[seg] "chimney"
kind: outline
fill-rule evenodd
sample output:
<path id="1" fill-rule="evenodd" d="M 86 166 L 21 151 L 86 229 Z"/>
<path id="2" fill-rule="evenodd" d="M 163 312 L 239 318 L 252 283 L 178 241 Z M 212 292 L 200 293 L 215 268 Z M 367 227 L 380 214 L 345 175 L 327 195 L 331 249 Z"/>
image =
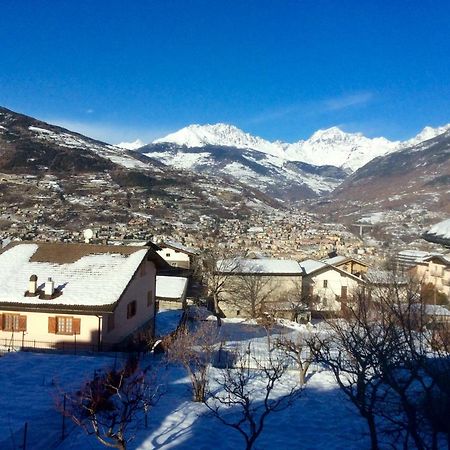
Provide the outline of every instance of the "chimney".
<path id="1" fill-rule="evenodd" d="M 50 276 L 45 283 L 45 285 L 44 292 L 45 296 L 53 296 L 54 292 L 54 282 Z"/>
<path id="2" fill-rule="evenodd" d="M 34 274 L 30 276 L 29 282 L 28 293 L 32 295 L 36 294 L 37 292 L 37 283 L 38 277 Z"/>

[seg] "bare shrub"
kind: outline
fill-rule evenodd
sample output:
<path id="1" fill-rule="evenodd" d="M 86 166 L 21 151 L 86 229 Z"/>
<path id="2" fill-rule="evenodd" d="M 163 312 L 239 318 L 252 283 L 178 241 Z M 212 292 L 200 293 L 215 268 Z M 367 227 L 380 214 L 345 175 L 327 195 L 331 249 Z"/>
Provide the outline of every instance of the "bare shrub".
<path id="1" fill-rule="evenodd" d="M 193 394 L 193 400 L 197 402 L 203 402 L 205 398 L 208 381 L 208 376 L 212 355 L 216 344 L 217 328 L 216 323 L 209 321 L 204 321 L 193 324 L 187 324 L 179 330 L 171 342 L 167 344 L 167 354 L 168 360 L 177 363 L 182 364 L 187 371 L 191 381 Z"/>
<path id="2" fill-rule="evenodd" d="M 315 355 L 320 351 L 321 344 L 320 340 L 314 340 L 313 336 L 310 334 L 305 335 L 301 333 L 290 336 L 286 335 L 279 337 L 275 340 L 274 347 L 277 349 L 282 351 L 288 358 L 293 360 L 297 366 L 300 386 L 304 385 L 306 381 L 306 375 L 311 365 L 316 359 Z M 311 352 L 310 345 L 314 345 L 314 351 Z"/>
<path id="3" fill-rule="evenodd" d="M 117 371 L 116 370 L 97 372 L 92 380 L 85 383 L 80 390 L 73 394 L 66 394 L 68 404 L 64 413 L 89 434 L 94 436 L 105 446 L 122 450 L 126 450 L 128 442 L 134 438 L 134 434 L 138 426 L 138 414 L 143 412 L 146 427 L 148 423 L 147 416 L 150 410 L 158 401 L 162 393 L 154 378 L 150 382 L 148 376 L 149 369 L 140 370 L 132 363 Z"/>
<path id="4" fill-rule="evenodd" d="M 255 359 L 257 370 L 250 370 L 246 362 L 247 355 L 236 354 L 235 358 L 238 362 L 235 368 L 222 368 L 220 375 L 216 380 L 219 388 L 213 392 L 210 391 L 205 403 L 212 415 L 225 425 L 234 429 L 241 434 L 245 441 L 246 450 L 252 449 L 257 439 L 261 434 L 267 419 L 271 413 L 281 411 L 289 407 L 301 395 L 301 390 L 296 386 L 288 388 L 284 395 L 276 396 L 275 389 L 282 386 L 282 380 L 287 370 L 287 366 L 282 358 L 269 358 L 268 362 L 261 364 Z"/>

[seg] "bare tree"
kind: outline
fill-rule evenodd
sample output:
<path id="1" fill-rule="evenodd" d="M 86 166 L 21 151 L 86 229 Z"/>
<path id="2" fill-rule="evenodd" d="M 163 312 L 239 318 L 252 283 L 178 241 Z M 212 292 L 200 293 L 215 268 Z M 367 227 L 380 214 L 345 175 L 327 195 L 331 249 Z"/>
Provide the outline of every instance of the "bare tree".
<path id="1" fill-rule="evenodd" d="M 302 315 L 306 312 L 311 309 L 315 309 L 313 302 L 311 297 L 307 295 L 307 292 L 303 292 L 302 280 L 299 276 L 299 279 L 295 280 L 293 286 L 289 291 L 284 294 L 283 299 L 288 305 L 290 309 L 291 313 L 291 320 L 297 322 Z"/>
<path id="2" fill-rule="evenodd" d="M 245 362 L 247 356 L 236 354 L 237 368 L 226 368 L 221 370 L 221 375 L 216 381 L 219 387 L 215 392 L 211 392 L 205 403 L 208 408 L 217 419 L 225 425 L 234 429 L 241 434 L 245 441 L 246 450 L 252 449 L 256 441 L 261 434 L 268 417 L 271 413 L 281 411 L 292 405 L 295 400 L 300 396 L 301 390 L 296 386 L 287 388 L 285 395 L 276 396 L 275 389 L 283 384 L 282 380 L 286 372 L 287 367 L 283 359 L 269 358 L 268 363 L 262 364 L 254 358 L 258 369 L 250 371 Z"/>
<path id="3" fill-rule="evenodd" d="M 316 335 L 309 342 L 311 352 L 318 362 L 322 363 L 332 371 L 341 390 L 356 407 L 363 418 L 367 421 L 371 442 L 371 450 L 379 449 L 378 434 L 375 420 L 379 389 L 381 384 L 379 377 L 373 371 L 374 362 L 372 356 L 364 344 L 364 340 L 368 338 L 368 333 L 364 326 L 358 320 L 352 321 L 338 320 L 329 323 L 331 333 L 325 337 Z"/>
<path id="4" fill-rule="evenodd" d="M 277 293 L 279 289 L 278 283 L 274 281 L 272 277 L 254 271 L 251 273 L 246 273 L 235 275 L 233 279 L 229 280 L 227 302 L 237 307 L 246 316 L 254 319 L 259 318 L 266 314 L 273 313 L 274 304 L 278 298 Z"/>
<path id="5" fill-rule="evenodd" d="M 240 264 L 240 260 L 238 256 L 231 256 L 223 249 L 217 248 L 206 250 L 202 256 L 200 265 L 201 267 L 203 282 L 207 285 L 208 296 L 212 299 L 214 312 L 216 315 L 220 314 L 220 308 L 219 303 L 222 295 L 226 290 L 229 279 L 239 271 Z"/>
<path id="6" fill-rule="evenodd" d="M 160 388 L 154 381 L 148 382 L 148 370 L 136 370 L 128 365 L 119 371 L 99 372 L 77 392 L 71 395 L 65 395 L 68 402 L 68 407 L 65 412 L 77 425 L 81 427 L 90 435 L 95 435 L 99 442 L 107 447 L 122 450 L 126 450 L 128 442 L 133 439 L 138 425 L 138 413 L 143 412 L 145 416 L 145 425 L 147 426 L 147 416 L 149 411 L 158 401 L 162 393 Z"/>
<path id="7" fill-rule="evenodd" d="M 321 340 L 314 340 L 312 336 L 308 333 L 306 336 L 302 333 L 297 333 L 294 335 L 285 335 L 278 337 L 275 341 L 275 348 L 281 350 L 290 359 L 294 361 L 298 369 L 300 386 L 304 385 L 306 381 L 306 376 L 311 364 L 316 360 L 315 356 L 320 350 Z M 310 349 L 310 344 L 315 346 L 313 353 Z"/>
<path id="8" fill-rule="evenodd" d="M 191 380 L 193 395 L 193 400 L 197 402 L 203 402 L 205 398 L 208 381 L 208 376 L 211 360 L 216 343 L 217 329 L 216 323 L 209 321 L 205 321 L 194 324 L 188 324 L 179 330 L 171 342 L 166 344 L 168 360 L 183 365 L 187 371 Z"/>
<path id="9" fill-rule="evenodd" d="M 412 444 L 416 449 L 439 448 L 439 433 L 446 433 L 448 442 L 449 428 L 435 411 L 450 413 L 448 378 L 446 374 L 450 373 L 449 354 L 444 344 L 441 355 L 431 351 L 437 336 L 429 331 L 431 323 L 420 295 L 420 287 L 408 280 L 400 280 L 394 273 L 390 281 L 386 280 L 367 290 L 358 292 L 346 305 L 344 318 L 328 322 L 330 333 L 322 339 L 320 350 L 314 350 L 318 359 L 331 369 L 341 389 L 355 405 L 368 424 L 373 449 L 379 448 L 379 433 L 395 437 L 394 446 L 400 440 L 406 449 Z"/>

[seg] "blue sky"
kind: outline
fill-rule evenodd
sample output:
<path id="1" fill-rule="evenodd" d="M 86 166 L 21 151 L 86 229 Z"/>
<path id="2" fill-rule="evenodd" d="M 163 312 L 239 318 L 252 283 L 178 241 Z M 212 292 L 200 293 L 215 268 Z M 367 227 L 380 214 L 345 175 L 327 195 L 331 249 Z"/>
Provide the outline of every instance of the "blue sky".
<path id="1" fill-rule="evenodd" d="M 192 123 L 226 122 L 268 139 L 292 141 L 307 137 L 318 129 L 337 125 L 348 131 L 360 131 L 370 136 L 383 135 L 392 139 L 403 139 L 415 134 L 426 125 L 436 126 L 450 122 L 450 2 L 446 0 L 174 0 L 76 0 L 2 0 L 0 6 L 0 105 L 55 123 L 113 143 L 138 138 L 148 141 Z"/>

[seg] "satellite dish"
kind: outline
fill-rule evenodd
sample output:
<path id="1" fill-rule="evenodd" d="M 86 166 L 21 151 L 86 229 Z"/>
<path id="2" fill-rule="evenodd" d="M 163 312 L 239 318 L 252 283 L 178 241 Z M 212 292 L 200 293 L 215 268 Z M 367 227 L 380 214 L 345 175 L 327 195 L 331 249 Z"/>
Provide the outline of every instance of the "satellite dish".
<path id="1" fill-rule="evenodd" d="M 85 243 L 89 243 L 92 238 L 93 238 L 94 234 L 93 230 L 89 228 L 87 229 L 85 229 L 83 233 L 84 237 Z"/>

